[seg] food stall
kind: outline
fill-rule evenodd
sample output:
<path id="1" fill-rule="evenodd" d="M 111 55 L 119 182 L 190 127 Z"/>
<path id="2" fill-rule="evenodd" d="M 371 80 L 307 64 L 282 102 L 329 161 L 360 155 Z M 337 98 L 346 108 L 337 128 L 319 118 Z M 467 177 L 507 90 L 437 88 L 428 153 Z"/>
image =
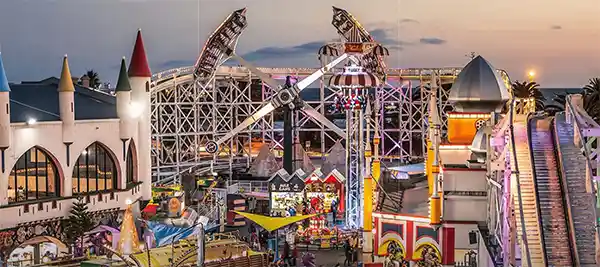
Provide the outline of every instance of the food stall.
<path id="1" fill-rule="evenodd" d="M 286 177 L 287 172 L 276 172 L 268 181 L 270 201 L 270 212 L 272 216 L 277 216 L 284 217 L 287 215 L 300 215 L 302 211 L 302 205 L 304 201 L 304 191 L 305 185 L 304 181 L 301 177 L 304 173 L 296 172 Z"/>
<path id="2" fill-rule="evenodd" d="M 344 178 L 336 169 L 326 176 L 323 176 L 319 173 L 314 173 L 305 180 L 305 192 L 309 206 L 307 210 L 311 214 L 321 214 L 310 219 L 308 224 L 298 228 L 299 242 L 311 245 L 316 245 L 322 248 L 328 248 L 337 245 L 340 233 L 336 222 L 343 217 L 344 205 Z M 335 214 L 335 221 L 328 219 L 334 216 L 328 214 Z"/>
<path id="3" fill-rule="evenodd" d="M 344 195 L 344 187 L 345 179 L 343 175 L 334 169 L 331 173 L 323 177 L 319 177 L 315 175 L 311 175 L 305 182 L 306 186 L 305 190 L 307 198 L 315 212 L 328 213 L 332 211 L 331 203 L 336 202 L 336 214 L 339 219 L 344 211 L 344 204 L 345 200 Z"/>
<path id="4" fill-rule="evenodd" d="M 157 215 L 160 213 L 165 213 L 169 217 L 180 217 L 183 212 L 185 208 L 184 197 L 184 193 L 181 186 L 156 186 L 152 188 L 152 199 L 142 211 L 142 215 L 147 219 Z"/>

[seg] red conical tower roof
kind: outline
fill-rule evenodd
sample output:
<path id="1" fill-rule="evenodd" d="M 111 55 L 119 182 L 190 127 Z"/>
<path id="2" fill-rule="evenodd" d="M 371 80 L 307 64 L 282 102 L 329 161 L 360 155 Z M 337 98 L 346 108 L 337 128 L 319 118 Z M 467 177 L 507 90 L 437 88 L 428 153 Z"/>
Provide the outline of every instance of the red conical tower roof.
<path id="1" fill-rule="evenodd" d="M 129 77 L 151 77 L 151 72 L 148 63 L 141 33 L 141 29 L 139 29 L 137 35 L 135 44 L 131 59 L 128 73 Z"/>

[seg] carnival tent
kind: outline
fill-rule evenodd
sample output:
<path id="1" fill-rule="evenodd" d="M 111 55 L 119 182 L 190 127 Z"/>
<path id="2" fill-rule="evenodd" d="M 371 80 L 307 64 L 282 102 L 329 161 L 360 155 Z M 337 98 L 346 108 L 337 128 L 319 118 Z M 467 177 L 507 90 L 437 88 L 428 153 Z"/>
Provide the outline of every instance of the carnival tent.
<path id="1" fill-rule="evenodd" d="M 290 224 L 310 218 L 320 214 L 301 215 L 297 216 L 283 217 L 272 217 L 243 212 L 237 211 L 233 211 L 236 213 L 254 222 L 269 232 L 274 231 Z"/>

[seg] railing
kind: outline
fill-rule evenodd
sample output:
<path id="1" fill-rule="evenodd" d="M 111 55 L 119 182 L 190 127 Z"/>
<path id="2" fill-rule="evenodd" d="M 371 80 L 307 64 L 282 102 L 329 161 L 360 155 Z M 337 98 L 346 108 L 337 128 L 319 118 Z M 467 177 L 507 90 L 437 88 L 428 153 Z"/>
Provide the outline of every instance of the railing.
<path id="1" fill-rule="evenodd" d="M 161 177 L 157 175 L 157 181 L 153 182 L 153 185 L 167 185 L 176 184 L 178 181 L 178 177 L 185 173 L 192 173 L 197 175 L 210 173 L 214 171 L 226 170 L 231 168 L 232 169 L 246 168 L 247 165 L 245 163 L 229 164 L 221 164 L 210 166 L 210 160 L 205 162 L 199 162 L 195 165 L 181 170 L 168 176 Z"/>
<path id="2" fill-rule="evenodd" d="M 74 197 L 66 197 L 45 201 L 41 200 L 33 203 L 26 203 L 18 205 L 4 206 L 0 208 L 2 215 L 0 218 L 0 229 L 12 228 L 22 224 L 38 221 L 42 221 L 52 219 L 59 217 L 67 217 L 76 198 Z M 127 190 L 122 190 L 100 194 L 93 194 L 89 196 L 89 212 L 100 212 L 105 210 L 109 210 L 117 208 L 123 210 L 127 207 L 126 200 L 134 201 L 141 197 L 141 184 Z"/>
<path id="3" fill-rule="evenodd" d="M 591 192 L 597 207 L 599 206 L 597 193 L 598 187 L 600 167 L 600 159 L 598 155 L 600 151 L 600 147 L 598 144 L 598 137 L 600 137 L 600 125 L 591 118 L 583 108 L 583 99 L 581 95 L 577 94 L 573 95 L 567 95 L 566 99 L 565 108 L 566 122 L 574 127 L 574 133 L 573 140 L 587 158 L 586 162 L 589 175 L 585 175 L 585 182 L 586 186 Z M 600 244 L 599 234 L 600 230 L 598 223 L 600 221 L 595 209 L 590 210 L 596 219 L 596 228 L 595 243 Z"/>
<path id="4" fill-rule="evenodd" d="M 268 193 L 268 182 L 264 181 L 238 181 L 230 184 L 228 184 L 228 187 L 232 186 L 236 186 L 235 191 L 230 193 L 250 193 L 254 192 L 261 193 Z M 233 190 L 229 190 L 227 191 L 231 191 Z"/>

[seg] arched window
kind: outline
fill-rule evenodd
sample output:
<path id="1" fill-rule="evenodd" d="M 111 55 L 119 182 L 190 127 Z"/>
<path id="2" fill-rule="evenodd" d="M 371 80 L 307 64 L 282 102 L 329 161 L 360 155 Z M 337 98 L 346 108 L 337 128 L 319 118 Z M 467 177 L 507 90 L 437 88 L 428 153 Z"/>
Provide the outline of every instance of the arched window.
<path id="1" fill-rule="evenodd" d="M 137 181 L 137 176 L 135 171 L 137 167 L 134 160 L 135 158 L 135 147 L 132 139 L 129 144 L 129 145 L 126 158 L 126 183 L 128 184 L 133 183 Z"/>
<path id="2" fill-rule="evenodd" d="M 81 193 L 89 193 L 105 191 L 106 190 L 117 189 L 117 169 L 114 161 L 111 155 L 104 146 L 96 142 L 86 148 L 80 155 L 73 169 L 73 183 L 72 185 L 74 194 Z"/>
<path id="3" fill-rule="evenodd" d="M 36 147 L 32 147 L 19 158 L 12 169 L 9 177 L 8 196 L 8 202 L 10 203 L 33 200 L 55 197 L 60 196 L 60 178 L 57 167 L 50 156 L 43 149 Z"/>

